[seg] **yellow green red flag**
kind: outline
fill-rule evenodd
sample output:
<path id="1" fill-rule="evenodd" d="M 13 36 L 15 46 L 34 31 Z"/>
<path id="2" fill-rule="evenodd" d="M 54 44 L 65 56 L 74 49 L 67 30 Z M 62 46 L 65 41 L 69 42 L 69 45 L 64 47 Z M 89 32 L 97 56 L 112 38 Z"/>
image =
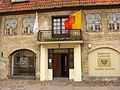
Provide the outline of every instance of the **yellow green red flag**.
<path id="1" fill-rule="evenodd" d="M 82 14 L 81 10 L 77 12 L 72 15 L 64 22 L 65 25 L 65 29 L 81 29 L 82 27 Z"/>

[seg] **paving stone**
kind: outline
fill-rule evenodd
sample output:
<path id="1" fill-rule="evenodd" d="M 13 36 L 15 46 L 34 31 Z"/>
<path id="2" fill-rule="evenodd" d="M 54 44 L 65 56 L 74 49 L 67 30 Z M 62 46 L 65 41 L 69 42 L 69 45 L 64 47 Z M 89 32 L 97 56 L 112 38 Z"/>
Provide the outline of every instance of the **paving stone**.
<path id="1" fill-rule="evenodd" d="M 86 81 L 77 83 L 75 82 L 70 82 L 66 80 L 64 81 L 63 79 L 63 82 L 59 80 L 57 81 L 53 80 L 55 81 L 47 82 L 42 82 L 35 80 L 14 80 L 10 79 L 8 80 L 0 81 L 0 90 L 120 90 L 120 86 L 119 82 L 96 82 L 98 81 L 94 82 L 88 82 Z M 103 83 L 102 85 L 100 84 Z"/>

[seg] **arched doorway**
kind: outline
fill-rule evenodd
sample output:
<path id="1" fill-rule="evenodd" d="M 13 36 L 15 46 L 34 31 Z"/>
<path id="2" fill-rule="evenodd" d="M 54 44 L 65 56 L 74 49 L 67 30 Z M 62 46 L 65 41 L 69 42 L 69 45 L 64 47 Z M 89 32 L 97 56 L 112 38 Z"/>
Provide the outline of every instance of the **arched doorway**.
<path id="1" fill-rule="evenodd" d="M 19 50 L 11 54 L 10 67 L 11 70 L 10 71 L 11 76 L 34 76 L 35 74 L 35 53 L 31 52 L 33 51 L 27 50 Z"/>

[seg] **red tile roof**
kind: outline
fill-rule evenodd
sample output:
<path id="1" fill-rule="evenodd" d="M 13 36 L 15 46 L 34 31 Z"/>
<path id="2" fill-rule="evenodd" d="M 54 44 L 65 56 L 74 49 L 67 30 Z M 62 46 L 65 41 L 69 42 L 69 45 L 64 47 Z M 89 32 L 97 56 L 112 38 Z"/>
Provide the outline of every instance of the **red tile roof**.
<path id="1" fill-rule="evenodd" d="M 15 3 L 11 3 L 11 0 L 2 0 L 2 2 L 0 4 L 0 12 L 4 12 L 17 11 L 29 10 L 42 9 L 50 8 L 63 7 L 79 6 L 94 5 L 105 5 L 120 4 L 120 0 L 30 0 L 27 2 Z"/>

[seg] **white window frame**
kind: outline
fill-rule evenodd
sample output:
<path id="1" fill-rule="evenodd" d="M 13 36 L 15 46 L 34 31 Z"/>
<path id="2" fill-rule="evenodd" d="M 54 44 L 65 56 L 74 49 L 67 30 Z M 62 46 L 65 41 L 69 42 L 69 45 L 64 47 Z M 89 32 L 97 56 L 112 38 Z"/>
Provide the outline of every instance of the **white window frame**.
<path id="1" fill-rule="evenodd" d="M 87 31 L 101 31 L 101 17 L 100 14 L 97 13 L 94 13 L 94 14 L 93 13 L 91 14 L 91 13 L 86 14 L 86 22 L 87 22 Z M 96 16 L 98 15 L 99 17 L 95 18 L 95 14 Z M 95 19 L 97 20 L 98 19 L 98 21 L 95 21 Z M 91 28 L 88 27 L 91 26 Z M 90 17 L 88 17 L 90 15 Z M 90 20 L 91 19 L 91 21 Z M 91 17 L 91 18 L 90 17 Z"/>
<path id="2" fill-rule="evenodd" d="M 120 13 L 108 13 L 107 17 L 108 19 L 108 30 L 114 30 L 112 31 L 120 30 Z M 115 16 L 119 14 L 119 17 Z M 111 18 L 110 16 L 111 14 Z M 110 19 L 111 19 L 111 20 L 110 21 Z"/>
<path id="3" fill-rule="evenodd" d="M 23 18 L 23 27 L 22 34 L 26 35 L 33 34 L 33 30 L 35 18 L 33 17 L 25 17 L 27 18 Z M 25 19 L 29 19 L 27 20 L 31 22 L 26 22 Z M 25 30 L 26 27 L 28 30 Z M 33 21 L 30 20 L 34 19 L 33 20 Z M 31 23 L 32 22 L 34 23 Z M 26 24 L 27 24 L 27 25 L 26 26 Z"/>
<path id="4" fill-rule="evenodd" d="M 7 35 L 17 35 L 17 19 L 11 19 L 7 19 L 5 22 L 5 29 L 4 34 Z M 14 20 L 14 21 L 15 22 L 13 26 L 13 21 Z M 8 23 L 7 24 L 7 22 L 8 22 Z"/>

